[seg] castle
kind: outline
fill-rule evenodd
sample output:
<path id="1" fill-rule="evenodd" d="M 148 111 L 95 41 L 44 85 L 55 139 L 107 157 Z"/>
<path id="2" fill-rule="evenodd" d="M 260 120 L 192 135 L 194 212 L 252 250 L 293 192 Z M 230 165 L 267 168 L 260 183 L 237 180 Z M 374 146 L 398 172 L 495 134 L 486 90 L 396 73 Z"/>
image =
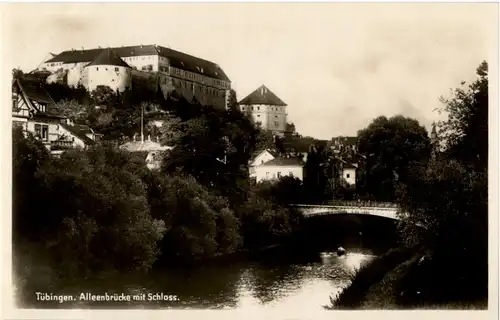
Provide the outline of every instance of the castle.
<path id="1" fill-rule="evenodd" d="M 230 94 L 231 82 L 222 69 L 215 63 L 164 47 L 155 45 L 141 45 L 111 48 L 102 48 L 82 50 L 68 50 L 56 55 L 51 53 L 49 58 L 38 67 L 37 71 L 47 71 L 52 74 L 46 80 L 50 82 L 65 79 L 66 84 L 73 87 L 82 85 L 90 91 L 94 90 L 98 86 L 108 86 L 115 91 L 123 91 L 132 87 L 133 78 L 149 80 L 154 79 L 165 95 L 174 91 L 189 100 L 196 99 L 200 104 L 223 108 L 227 108 Z"/>

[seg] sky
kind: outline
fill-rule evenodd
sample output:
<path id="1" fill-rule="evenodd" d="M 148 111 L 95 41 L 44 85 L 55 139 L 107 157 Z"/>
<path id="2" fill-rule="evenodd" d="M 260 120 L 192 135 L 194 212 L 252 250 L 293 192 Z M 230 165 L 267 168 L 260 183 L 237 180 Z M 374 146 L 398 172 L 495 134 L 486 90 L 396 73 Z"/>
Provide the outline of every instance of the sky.
<path id="1" fill-rule="evenodd" d="M 463 3 L 383 3 L 231 3 L 69 4 L 19 4 L 12 4 L 3 26 L 9 45 L 3 46 L 10 54 L 12 66 L 28 71 L 37 67 L 49 52 L 57 53 L 72 48 L 76 49 L 127 45 L 154 44 L 166 46 L 219 64 L 230 78 L 239 100 L 263 84 L 287 103 L 288 121 L 294 123 L 299 133 L 327 140 L 334 136 L 352 136 L 365 127 L 376 117 L 383 115 L 388 117 L 399 114 L 416 119 L 429 130 L 432 122 L 440 119 L 434 108 L 442 106 L 438 97 L 447 94 L 463 80 L 470 81 L 474 78 L 476 68 L 482 60 L 490 60 L 497 43 L 497 4 Z"/>

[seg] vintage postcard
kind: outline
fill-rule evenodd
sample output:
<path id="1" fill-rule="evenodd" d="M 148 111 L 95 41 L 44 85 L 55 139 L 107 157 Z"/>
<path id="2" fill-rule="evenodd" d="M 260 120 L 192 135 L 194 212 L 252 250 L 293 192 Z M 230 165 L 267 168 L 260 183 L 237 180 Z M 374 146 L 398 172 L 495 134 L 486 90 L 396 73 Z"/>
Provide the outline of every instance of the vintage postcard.
<path id="1" fill-rule="evenodd" d="M 498 3 L 225 3 L 14 3 L 2 5 L 2 91 L 5 132 L 2 147 L 4 176 L 3 237 L 3 319 L 109 317 L 135 317 L 130 311 L 147 312 L 145 316 L 314 319 L 346 316 L 345 311 L 470 311 L 452 317 L 498 318 Z M 383 319 L 393 315 L 376 313 Z"/>

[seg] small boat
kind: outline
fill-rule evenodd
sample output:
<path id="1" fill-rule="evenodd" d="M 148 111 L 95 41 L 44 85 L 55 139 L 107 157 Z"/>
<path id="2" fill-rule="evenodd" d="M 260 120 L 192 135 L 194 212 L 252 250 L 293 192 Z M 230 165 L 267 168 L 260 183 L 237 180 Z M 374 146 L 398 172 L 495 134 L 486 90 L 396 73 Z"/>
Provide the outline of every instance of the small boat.
<path id="1" fill-rule="evenodd" d="M 340 245 L 337 249 L 337 255 L 340 256 L 344 255 L 346 252 L 346 250 L 342 247 Z"/>

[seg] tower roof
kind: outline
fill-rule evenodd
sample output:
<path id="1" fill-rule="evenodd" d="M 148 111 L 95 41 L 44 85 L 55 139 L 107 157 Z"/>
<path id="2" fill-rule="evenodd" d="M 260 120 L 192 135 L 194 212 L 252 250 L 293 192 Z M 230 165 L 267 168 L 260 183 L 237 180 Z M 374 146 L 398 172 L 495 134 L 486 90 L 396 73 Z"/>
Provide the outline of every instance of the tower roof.
<path id="1" fill-rule="evenodd" d="M 124 61 L 118 55 L 115 51 L 110 48 L 106 49 L 104 49 L 94 60 L 87 65 L 88 66 L 99 65 L 110 65 L 123 67 L 130 68 L 130 66 Z"/>
<path id="2" fill-rule="evenodd" d="M 246 105 L 254 105 L 258 104 L 278 106 L 286 106 L 288 105 L 279 98 L 264 85 L 262 85 L 239 102 L 239 104 Z"/>

